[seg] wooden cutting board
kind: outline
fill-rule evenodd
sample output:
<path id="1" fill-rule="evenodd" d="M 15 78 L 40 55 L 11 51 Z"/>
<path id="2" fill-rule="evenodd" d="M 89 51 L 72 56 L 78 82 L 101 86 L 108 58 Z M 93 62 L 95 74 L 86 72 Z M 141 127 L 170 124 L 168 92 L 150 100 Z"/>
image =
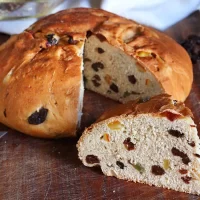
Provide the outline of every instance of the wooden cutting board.
<path id="1" fill-rule="evenodd" d="M 76 146 L 77 139 L 69 139 L 49 140 L 39 139 L 27 136 L 15 131 L 1 125 L 0 130 L 8 130 L 8 133 L 0 139 L 0 200 L 38 200 L 42 199 L 47 200 L 82 200 L 86 199 L 91 200 L 106 199 L 121 200 L 134 199 L 143 200 L 147 199 L 156 200 L 178 199 L 176 200 L 186 199 L 195 200 L 200 198 L 194 195 L 190 195 L 156 187 L 119 180 L 113 177 L 108 177 L 104 176 L 99 168 L 90 168 L 84 167 L 80 161 L 78 160 Z M 118 103 L 86 90 L 84 99 L 83 118 L 80 132 L 87 126 L 94 122 L 105 109 Z M 191 34 L 200 34 L 200 12 L 195 12 L 179 23 L 170 28 L 165 32 L 179 42 Z M 194 114 L 196 124 L 200 133 L 200 126 L 199 122 L 200 118 L 200 62 L 194 66 L 194 81 L 191 93 L 185 104 L 190 107 Z M 0 34 L 0 41 L 5 42 L 8 36 Z"/>

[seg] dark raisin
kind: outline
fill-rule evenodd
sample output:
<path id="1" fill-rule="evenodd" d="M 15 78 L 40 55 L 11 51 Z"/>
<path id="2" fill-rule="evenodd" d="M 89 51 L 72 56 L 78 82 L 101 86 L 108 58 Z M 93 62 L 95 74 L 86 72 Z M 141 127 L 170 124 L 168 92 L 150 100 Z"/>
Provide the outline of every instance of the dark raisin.
<path id="1" fill-rule="evenodd" d="M 86 37 L 89 38 L 92 34 L 92 32 L 91 31 L 87 31 Z"/>
<path id="2" fill-rule="evenodd" d="M 131 142 L 131 138 L 129 137 L 125 139 L 123 143 L 128 151 L 133 150 L 134 150 L 135 146 L 136 145 Z"/>
<path id="3" fill-rule="evenodd" d="M 99 69 L 104 69 L 104 65 L 100 62 L 95 62 L 97 63 L 93 63 L 92 66 L 92 68 L 95 69 L 93 70 L 97 72 Z"/>
<path id="4" fill-rule="evenodd" d="M 92 61 L 88 58 L 84 58 L 84 62 L 90 62 Z"/>
<path id="5" fill-rule="evenodd" d="M 171 150 L 173 155 L 177 156 L 184 157 L 185 153 L 181 152 L 181 151 L 174 147 L 173 146 L 172 150 Z"/>
<path id="6" fill-rule="evenodd" d="M 102 42 L 107 41 L 106 37 L 101 34 L 96 34 L 97 38 Z"/>
<path id="7" fill-rule="evenodd" d="M 3 113 L 5 118 L 6 116 L 7 118 L 6 108 Z"/>
<path id="8" fill-rule="evenodd" d="M 78 42 L 78 40 L 74 40 L 72 36 L 69 36 L 68 43 L 69 44 L 76 45 Z"/>
<path id="9" fill-rule="evenodd" d="M 187 184 L 189 184 L 191 179 L 192 179 L 192 177 L 186 176 L 185 177 L 181 177 L 182 180 Z"/>
<path id="10" fill-rule="evenodd" d="M 112 83 L 110 86 L 110 89 L 116 93 L 120 92 L 119 91 L 118 86 L 116 84 Z"/>
<path id="11" fill-rule="evenodd" d="M 128 78 L 129 82 L 132 82 L 130 83 L 135 84 L 137 80 L 136 79 L 134 75 L 129 75 Z"/>
<path id="12" fill-rule="evenodd" d="M 105 52 L 102 48 L 98 47 L 97 50 L 99 54 L 101 54 Z"/>
<path id="13" fill-rule="evenodd" d="M 187 155 L 186 156 L 182 158 L 182 162 L 187 165 L 188 165 L 189 161 L 190 163 L 191 161 Z"/>
<path id="14" fill-rule="evenodd" d="M 193 141 L 189 143 L 188 141 L 188 143 L 191 147 L 195 147 L 195 142 Z"/>
<path id="15" fill-rule="evenodd" d="M 50 45 L 55 45 L 59 42 L 58 41 L 54 36 L 54 34 L 50 34 L 46 36 L 48 43 L 49 44 L 46 44 L 52 46 Z"/>
<path id="16" fill-rule="evenodd" d="M 176 148 L 174 146 L 171 151 L 173 152 L 171 153 L 175 156 L 178 156 L 182 158 L 182 162 L 187 165 L 188 165 L 189 161 L 190 163 L 191 161 L 187 155 L 188 154 L 186 154 L 183 152 L 182 152 Z"/>
<path id="17" fill-rule="evenodd" d="M 163 168 L 158 165 L 153 165 L 151 169 L 152 169 L 152 173 L 155 175 L 161 175 L 165 174 L 165 172 Z"/>
<path id="18" fill-rule="evenodd" d="M 47 109 L 43 107 L 38 111 L 36 111 L 29 116 L 28 119 L 28 123 L 33 125 L 37 125 L 43 123 L 46 119 L 48 113 L 48 109 Z"/>
<path id="19" fill-rule="evenodd" d="M 180 169 L 179 172 L 181 174 L 187 174 L 188 170 L 184 169 Z"/>
<path id="20" fill-rule="evenodd" d="M 171 130 L 173 129 L 169 130 L 168 129 L 168 133 L 173 136 L 179 138 L 179 137 L 183 137 L 184 135 L 184 134 L 177 130 Z"/>
<path id="21" fill-rule="evenodd" d="M 151 56 L 154 58 L 156 58 L 156 54 L 155 53 L 151 53 Z"/>
<path id="22" fill-rule="evenodd" d="M 118 161 L 115 163 L 121 168 L 119 169 L 124 169 L 124 164 L 122 162 Z"/>
<path id="23" fill-rule="evenodd" d="M 97 156 L 93 155 L 87 155 L 86 157 L 86 161 L 88 164 L 92 164 L 99 163 L 100 162 Z"/>
<path id="24" fill-rule="evenodd" d="M 98 81 L 102 80 L 101 79 L 100 76 L 96 74 L 96 75 L 93 76 L 93 80 L 94 79 Z"/>
<path id="25" fill-rule="evenodd" d="M 200 158 L 200 155 L 198 154 L 193 154 L 197 157 Z"/>
<path id="26" fill-rule="evenodd" d="M 93 83 L 95 87 L 99 87 L 101 84 L 96 80 L 92 80 Z"/>

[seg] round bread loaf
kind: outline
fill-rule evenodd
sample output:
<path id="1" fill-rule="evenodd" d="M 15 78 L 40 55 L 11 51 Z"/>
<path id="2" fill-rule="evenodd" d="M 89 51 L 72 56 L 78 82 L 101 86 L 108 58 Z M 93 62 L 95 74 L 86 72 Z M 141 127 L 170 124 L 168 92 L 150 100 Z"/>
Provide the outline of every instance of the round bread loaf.
<path id="1" fill-rule="evenodd" d="M 193 121 L 191 111 L 182 103 L 171 100 L 167 94 L 162 94 L 151 98 L 147 103 L 140 100 L 133 101 L 126 104 L 117 106 L 104 113 L 100 118 L 98 122 L 87 128 L 79 140 L 77 146 L 80 158 L 84 165 L 89 167 L 100 166 L 103 173 L 108 176 L 114 176 L 121 179 L 153 185 L 187 193 L 200 194 L 200 141 L 197 132 L 196 126 Z"/>
<path id="2" fill-rule="evenodd" d="M 0 96 L 0 122 L 14 129 L 33 136 L 48 138 L 58 137 L 75 136 L 77 125 L 80 119 L 83 101 L 83 95 L 84 91 L 83 82 L 83 64 L 86 88 L 118 101 L 125 102 L 141 97 L 150 97 L 158 94 L 165 93 L 172 95 L 174 99 L 184 101 L 190 91 L 193 77 L 191 62 L 188 55 L 184 49 L 173 40 L 164 34 L 150 28 L 141 25 L 135 22 L 99 9 L 76 8 L 59 12 L 53 15 L 48 16 L 38 21 L 22 33 L 11 37 L 7 42 L 0 47 Z"/>

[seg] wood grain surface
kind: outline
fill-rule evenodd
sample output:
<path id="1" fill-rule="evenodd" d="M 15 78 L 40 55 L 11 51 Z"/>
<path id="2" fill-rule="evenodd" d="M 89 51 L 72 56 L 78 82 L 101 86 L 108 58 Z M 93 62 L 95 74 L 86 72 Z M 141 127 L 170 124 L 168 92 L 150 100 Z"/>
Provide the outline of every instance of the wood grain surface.
<path id="1" fill-rule="evenodd" d="M 200 199 L 200 197 L 183 193 L 176 192 L 169 190 L 156 187 L 119 180 L 113 177 L 108 177 L 104 176 L 99 168 L 90 168 L 84 167 L 78 159 L 76 147 L 77 138 L 73 139 L 46 140 L 42 139 L 38 139 L 21 134 L 0 124 L 0 130 L 8 130 L 8 133 L 0 139 L 0 200 L 76 200 L 83 199 L 94 200 L 106 199 L 121 200 L 130 200 L 134 199 L 143 200 L 166 200 L 170 199 L 179 200 L 185 199 L 192 200 Z M 79 133 L 87 126 L 94 122 L 99 115 L 107 108 L 118 103 L 105 98 L 92 92 L 86 91 L 84 99 L 83 118 Z M 173 37 L 179 42 L 191 34 L 200 34 L 200 12 L 195 12 L 182 21 L 168 29 L 166 33 Z M 192 90 L 189 97 L 186 101 L 186 105 L 190 107 L 194 114 L 196 125 L 197 123 L 199 132 L 200 132 L 200 63 L 194 66 L 194 81 Z M 9 37 L 0 33 L 0 43 L 5 42 Z"/>

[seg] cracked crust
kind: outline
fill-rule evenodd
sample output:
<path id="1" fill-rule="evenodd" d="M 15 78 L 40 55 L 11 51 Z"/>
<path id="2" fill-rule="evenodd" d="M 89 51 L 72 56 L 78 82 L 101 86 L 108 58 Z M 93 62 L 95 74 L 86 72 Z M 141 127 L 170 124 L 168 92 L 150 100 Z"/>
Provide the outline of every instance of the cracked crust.
<path id="1" fill-rule="evenodd" d="M 161 84 L 165 92 L 171 95 L 175 99 L 184 101 L 190 92 L 193 77 L 192 72 L 192 66 L 189 57 L 183 48 L 167 36 L 157 31 L 138 24 L 131 20 L 126 19 L 105 11 L 97 9 L 77 8 L 62 11 L 44 18 L 34 24 L 21 34 L 13 36 L 4 44 L 0 48 L 0 77 L 1 83 L 0 92 L 1 96 L 0 101 L 0 121 L 10 127 L 30 135 L 49 138 L 58 137 L 75 136 L 76 128 L 78 120 L 78 114 L 80 105 L 82 70 L 80 66 L 82 65 L 82 52 L 85 39 L 91 34 L 95 34 L 101 41 L 106 41 L 110 44 L 120 49 L 136 59 L 140 65 L 151 72 Z M 39 112 L 40 107 L 48 108 L 48 113 L 46 121 L 38 125 L 31 125 L 27 123 L 29 116 L 36 111 Z M 59 42 L 53 39 L 52 33 Z M 47 41 L 52 39 L 52 45 Z"/>

